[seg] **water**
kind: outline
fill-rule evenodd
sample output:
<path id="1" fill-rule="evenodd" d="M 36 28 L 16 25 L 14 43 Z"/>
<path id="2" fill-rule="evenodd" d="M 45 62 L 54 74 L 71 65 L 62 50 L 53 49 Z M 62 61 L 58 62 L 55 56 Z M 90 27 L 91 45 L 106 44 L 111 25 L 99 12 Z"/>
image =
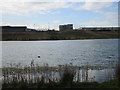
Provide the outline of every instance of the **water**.
<path id="1" fill-rule="evenodd" d="M 118 61 L 118 39 L 92 39 L 90 40 L 69 40 L 51 41 L 3 41 L 2 44 L 2 62 L 3 60 L 2 66 L 7 65 L 7 63 L 20 63 L 23 65 L 29 65 L 32 59 L 33 60 L 34 58 L 35 62 L 35 63 L 40 64 L 47 63 L 51 66 L 53 66 L 61 64 L 66 64 L 73 63 L 73 65 L 86 65 L 88 61 L 89 65 L 97 65 L 108 66 L 111 62 L 113 66 L 114 64 L 115 66 L 117 59 Z M 37 57 L 40 56 L 40 58 Z"/>
<path id="2" fill-rule="evenodd" d="M 43 41 L 2 41 L 2 65 L 4 66 L 8 66 L 9 63 L 17 63 L 15 64 L 21 63 L 21 65 L 30 65 L 31 61 L 31 60 L 35 60 L 35 63 L 41 65 L 45 64 L 43 63 L 48 63 L 50 67 L 51 66 L 56 66 L 62 64 L 68 64 L 72 63 L 73 65 L 82 66 L 86 65 L 87 64 L 91 66 L 99 66 L 108 67 L 108 69 L 98 70 L 90 70 L 88 71 L 89 77 L 87 78 L 93 78 L 96 80 L 94 81 L 102 82 L 109 79 L 108 78 L 111 74 L 111 77 L 114 76 L 114 70 L 109 68 L 116 66 L 118 59 L 118 39 L 91 39 L 89 40 L 69 40 Z M 40 56 L 40 58 L 37 57 Z M 94 77 L 95 75 L 95 79 Z"/>

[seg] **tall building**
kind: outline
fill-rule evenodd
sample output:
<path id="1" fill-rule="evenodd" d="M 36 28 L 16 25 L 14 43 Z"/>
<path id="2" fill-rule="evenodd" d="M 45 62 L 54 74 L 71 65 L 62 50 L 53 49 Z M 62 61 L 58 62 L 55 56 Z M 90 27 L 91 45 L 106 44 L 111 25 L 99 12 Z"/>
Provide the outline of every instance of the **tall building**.
<path id="1" fill-rule="evenodd" d="M 73 30 L 73 24 L 67 24 L 65 25 L 59 25 L 59 29 L 60 31 L 69 30 Z"/>

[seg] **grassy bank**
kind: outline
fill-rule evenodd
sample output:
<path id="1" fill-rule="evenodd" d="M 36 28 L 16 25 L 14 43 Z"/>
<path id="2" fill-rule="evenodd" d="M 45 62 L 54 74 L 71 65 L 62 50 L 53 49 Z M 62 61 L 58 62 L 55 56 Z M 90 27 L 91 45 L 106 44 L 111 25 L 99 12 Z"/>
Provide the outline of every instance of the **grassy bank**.
<path id="1" fill-rule="evenodd" d="M 85 39 L 106 39 L 115 38 L 119 38 L 118 35 L 118 31 L 108 31 L 102 30 L 104 31 L 100 31 L 90 30 L 92 31 L 86 30 L 87 31 L 83 30 L 74 30 L 72 31 L 59 31 L 61 32 L 57 31 L 47 31 L 31 32 L 3 32 L 2 35 L 2 39 L 3 41 L 16 40 L 21 41 L 36 40 L 70 40 Z"/>

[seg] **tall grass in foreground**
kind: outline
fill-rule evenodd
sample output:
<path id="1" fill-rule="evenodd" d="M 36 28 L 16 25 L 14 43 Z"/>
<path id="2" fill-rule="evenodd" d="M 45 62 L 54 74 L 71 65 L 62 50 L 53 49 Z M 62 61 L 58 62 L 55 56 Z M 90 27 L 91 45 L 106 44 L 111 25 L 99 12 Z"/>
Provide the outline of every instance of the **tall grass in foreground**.
<path id="1" fill-rule="evenodd" d="M 120 65 L 118 65 L 116 69 L 116 77 L 119 87 L 120 85 Z"/>
<path id="2" fill-rule="evenodd" d="M 34 65 L 23 67 L 18 66 L 20 65 L 12 65 L 11 63 L 10 67 L 5 67 L 1 70 L 3 70 L 3 83 L 9 83 L 14 82 L 18 83 L 22 81 L 22 82 L 29 83 L 37 83 L 41 81 L 42 79 L 45 83 L 49 83 L 50 81 L 57 82 L 65 82 L 66 79 L 67 79 L 67 82 L 70 78 L 71 76 L 72 78 L 71 82 L 72 81 L 81 82 L 85 81 L 89 81 L 87 80 L 88 78 L 88 74 L 87 67 L 82 67 L 81 69 L 81 67 L 66 65 L 60 65 L 56 67 L 50 67 L 48 66 L 50 65 L 46 64 L 43 66 Z M 65 78 L 67 75 L 68 79 L 67 78 Z"/>
<path id="3" fill-rule="evenodd" d="M 10 87 L 14 87 L 18 86 L 19 87 L 18 85 L 20 85 L 20 87 L 35 87 L 33 86 L 40 87 L 46 87 L 43 85 L 49 84 L 51 86 L 53 85 L 57 87 L 58 84 L 62 86 L 64 86 L 64 85 L 69 87 L 70 86 L 71 86 L 73 82 L 95 82 L 95 77 L 89 78 L 88 70 L 93 68 L 97 68 L 100 69 L 97 67 L 85 66 L 79 67 L 81 66 L 64 65 L 60 65 L 55 67 L 51 67 L 47 64 L 42 65 L 44 66 L 34 65 L 34 63 L 31 63 L 31 65 L 23 67 L 20 64 L 16 65 L 11 64 L 7 67 L 5 67 L 1 70 L 3 70 L 3 83 L 4 87 L 6 85 L 10 85 Z"/>

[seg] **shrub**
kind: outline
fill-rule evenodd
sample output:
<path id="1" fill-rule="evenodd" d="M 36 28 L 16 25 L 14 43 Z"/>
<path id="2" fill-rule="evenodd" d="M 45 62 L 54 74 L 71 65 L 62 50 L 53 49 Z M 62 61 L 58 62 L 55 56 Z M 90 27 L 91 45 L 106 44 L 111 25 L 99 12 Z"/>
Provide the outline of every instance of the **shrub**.
<path id="1" fill-rule="evenodd" d="M 73 70 L 71 70 L 66 67 L 64 71 L 62 77 L 61 75 L 60 83 L 62 86 L 66 86 L 70 87 L 72 85 L 73 79 L 75 74 Z"/>

